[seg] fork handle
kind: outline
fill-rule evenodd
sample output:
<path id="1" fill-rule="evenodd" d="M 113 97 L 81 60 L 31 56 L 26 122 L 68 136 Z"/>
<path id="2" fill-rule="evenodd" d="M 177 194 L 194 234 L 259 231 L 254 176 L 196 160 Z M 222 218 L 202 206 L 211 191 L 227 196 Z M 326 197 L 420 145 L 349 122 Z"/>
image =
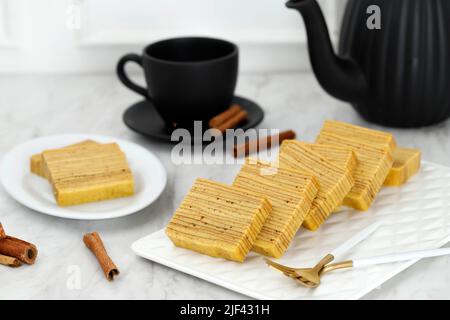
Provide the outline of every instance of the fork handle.
<path id="1" fill-rule="evenodd" d="M 335 258 L 336 259 L 347 252 L 352 248 L 365 239 L 370 235 L 376 231 L 383 223 L 379 221 L 372 224 L 360 231 L 331 252 L 331 253 Z"/>
<path id="2" fill-rule="evenodd" d="M 450 255 L 450 248 L 442 248 L 440 249 L 426 250 L 405 252 L 403 253 L 394 254 L 357 259 L 353 260 L 353 267 L 361 267 L 373 265 L 389 263 L 402 261 L 415 260 L 417 259 L 434 257 L 446 255 Z"/>

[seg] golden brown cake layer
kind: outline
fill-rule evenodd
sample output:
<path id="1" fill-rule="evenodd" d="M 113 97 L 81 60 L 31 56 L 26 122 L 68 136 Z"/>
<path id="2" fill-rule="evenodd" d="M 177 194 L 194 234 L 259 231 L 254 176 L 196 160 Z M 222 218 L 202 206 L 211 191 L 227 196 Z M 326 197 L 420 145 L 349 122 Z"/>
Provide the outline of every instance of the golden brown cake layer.
<path id="1" fill-rule="evenodd" d="M 52 185 L 57 203 L 61 206 L 75 205 L 84 203 L 111 199 L 128 196 L 134 194 L 134 180 L 125 155 L 116 143 L 110 143 L 108 144 L 88 144 L 67 148 L 43 151 L 42 156 L 44 167 L 44 176 L 47 176 Z"/>
<path id="2" fill-rule="evenodd" d="M 399 186 L 403 184 L 409 180 L 409 178 L 419 171 L 421 164 L 421 152 L 419 149 L 405 148 L 401 148 L 399 147 L 393 152 L 394 162 L 384 183 L 385 186 Z"/>
<path id="3" fill-rule="evenodd" d="M 318 180 L 311 174 L 304 172 L 282 168 L 278 168 L 270 164 L 252 159 L 246 159 L 246 163 L 242 167 L 235 179 L 232 185 L 238 187 L 246 194 L 256 195 L 260 197 L 266 197 L 272 205 L 272 210 L 264 224 L 253 246 L 252 250 L 267 256 L 278 258 L 282 256 L 287 249 L 297 231 L 300 227 L 311 208 L 312 202 L 316 196 L 319 188 Z"/>
<path id="4" fill-rule="evenodd" d="M 231 186 L 205 179 L 197 179 L 177 210 L 166 228 L 166 234 L 176 246 L 188 249 L 214 257 L 219 257 L 235 261 L 242 262 L 252 247 L 264 223 L 272 208 L 270 202 L 265 198 L 246 193 L 238 187 Z"/>
<path id="5" fill-rule="evenodd" d="M 44 167 L 42 159 L 42 153 L 40 153 L 32 156 L 31 155 L 30 162 L 30 170 L 31 172 L 44 178 L 48 178 L 44 176 Z M 81 142 L 64 147 L 62 148 L 69 148 L 78 146 L 83 145 L 96 144 L 98 143 L 92 140 L 86 140 Z"/>
<path id="6" fill-rule="evenodd" d="M 315 230 L 327 219 L 329 215 L 343 200 L 353 186 L 354 182 L 351 172 L 336 165 L 318 153 L 311 150 L 305 143 L 297 141 L 292 141 L 281 147 L 279 158 L 279 164 L 281 168 L 289 168 L 295 170 L 304 171 L 309 173 L 315 175 L 319 182 L 320 186 L 318 193 L 312 204 L 312 209 L 304 221 L 303 226 L 311 230 Z"/>
<path id="7" fill-rule="evenodd" d="M 368 210 L 384 182 L 392 166 L 393 158 L 388 146 L 382 147 L 380 142 L 373 144 L 369 142 L 361 136 L 350 138 L 331 133 L 323 129 L 317 139 L 317 144 L 334 145 L 344 147 L 349 147 L 355 152 L 358 159 L 358 164 L 356 168 L 353 172 L 355 183 L 353 187 L 344 200 L 343 204 L 350 207 L 360 210 Z"/>

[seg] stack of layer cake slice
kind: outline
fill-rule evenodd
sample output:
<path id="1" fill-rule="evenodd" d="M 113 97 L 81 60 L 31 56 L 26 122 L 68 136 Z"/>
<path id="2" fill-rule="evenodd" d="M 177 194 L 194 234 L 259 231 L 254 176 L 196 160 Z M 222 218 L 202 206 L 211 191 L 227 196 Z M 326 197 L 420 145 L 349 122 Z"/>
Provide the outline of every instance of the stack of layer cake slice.
<path id="1" fill-rule="evenodd" d="M 134 194 L 134 180 L 125 155 L 116 143 L 101 144 L 90 140 L 88 140 L 58 149 L 46 150 L 39 154 L 33 155 L 30 160 L 30 171 L 46 179 L 51 183 L 56 201 L 59 206 L 66 206 L 75 205 L 130 196 Z"/>
<path id="2" fill-rule="evenodd" d="M 359 163 L 353 173 L 355 184 L 343 201 L 344 205 L 360 210 L 365 210 L 369 209 L 377 194 L 381 188 L 392 167 L 394 161 L 393 152 L 396 147 L 396 143 L 392 135 L 388 133 L 355 126 L 340 122 L 334 121 L 326 121 L 316 141 L 318 144 L 345 147 L 349 148 L 355 152 Z"/>
<path id="3" fill-rule="evenodd" d="M 166 233 L 175 245 L 215 257 L 219 257 L 242 262 L 250 250 L 270 257 L 279 258 L 285 253 L 296 233 L 301 226 L 313 231 L 317 230 L 339 206 L 344 205 L 363 211 L 369 209 L 382 185 L 398 186 L 405 182 L 420 169 L 420 151 L 416 149 L 397 148 L 395 140 L 391 134 L 336 121 L 326 121 L 314 144 L 292 140 L 286 140 L 282 143 L 277 160 L 272 164 L 248 158 L 230 186 L 208 180 L 198 179 L 167 226 Z"/>

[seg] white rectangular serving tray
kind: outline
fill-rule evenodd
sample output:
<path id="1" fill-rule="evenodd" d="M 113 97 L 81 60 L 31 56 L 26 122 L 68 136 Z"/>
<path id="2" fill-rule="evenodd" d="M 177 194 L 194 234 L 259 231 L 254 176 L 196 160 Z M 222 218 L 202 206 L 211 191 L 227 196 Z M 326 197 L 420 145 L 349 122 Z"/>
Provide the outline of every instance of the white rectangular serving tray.
<path id="1" fill-rule="evenodd" d="M 357 258 L 406 251 L 438 248 L 450 241 L 450 168 L 424 161 L 421 171 L 402 187 L 383 187 L 371 209 L 365 212 L 360 212 L 346 208 L 339 212 L 332 214 L 325 224 L 316 232 L 300 229 L 286 254 L 278 262 L 292 266 L 308 267 L 313 265 L 322 257 L 361 229 L 376 221 L 382 220 L 386 224 L 366 240 L 351 250 L 347 257 Z M 133 251 L 138 255 L 161 264 L 257 299 L 358 299 L 416 262 L 412 261 L 402 262 L 350 270 L 340 270 L 324 276 L 321 285 L 314 289 L 304 288 L 266 265 L 262 257 L 251 252 L 243 264 L 206 256 L 174 246 L 165 234 L 163 229 L 135 242 L 132 246 Z"/>

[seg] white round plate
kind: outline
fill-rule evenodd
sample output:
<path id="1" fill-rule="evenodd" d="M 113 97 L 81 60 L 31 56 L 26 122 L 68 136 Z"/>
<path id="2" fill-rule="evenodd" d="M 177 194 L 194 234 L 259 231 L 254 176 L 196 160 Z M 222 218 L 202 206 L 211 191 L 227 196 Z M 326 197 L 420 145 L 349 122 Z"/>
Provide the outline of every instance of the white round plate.
<path id="1" fill-rule="evenodd" d="M 39 138 L 29 141 L 14 148 L 4 156 L 0 168 L 0 179 L 3 186 L 10 196 L 23 205 L 36 211 L 53 216 L 64 218 L 86 220 L 95 220 L 117 218 L 138 212 L 156 200 L 163 190 L 166 184 L 166 171 L 159 159 L 152 153 L 139 145 L 123 140 L 104 136 L 84 134 L 66 134 Z M 71 144 L 80 142 L 88 139 L 103 143 L 116 142 L 126 155 L 135 180 L 135 192 L 133 196 L 117 199 L 97 202 L 74 206 L 64 207 L 57 206 L 51 187 L 47 180 L 30 172 L 30 157 L 34 154 L 39 153 L 44 150 L 63 147 Z"/>

